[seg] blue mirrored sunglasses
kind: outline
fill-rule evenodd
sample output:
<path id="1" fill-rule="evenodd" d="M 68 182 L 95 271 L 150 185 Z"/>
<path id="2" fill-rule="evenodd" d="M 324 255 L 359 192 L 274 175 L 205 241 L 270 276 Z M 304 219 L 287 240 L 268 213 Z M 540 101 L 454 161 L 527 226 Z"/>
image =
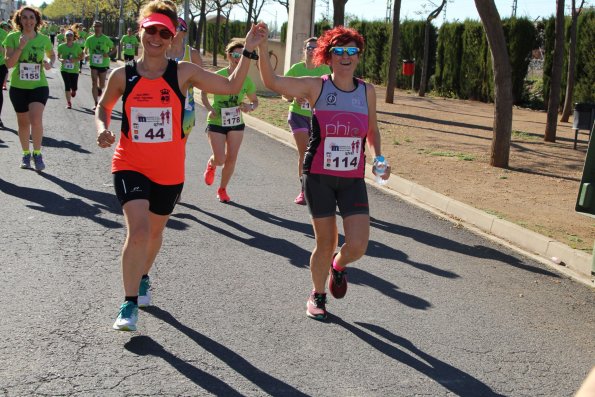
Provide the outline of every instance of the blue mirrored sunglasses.
<path id="1" fill-rule="evenodd" d="M 331 53 L 338 56 L 342 56 L 346 51 L 347 55 L 351 56 L 355 55 L 359 53 L 359 48 L 355 47 L 332 47 L 330 50 Z"/>

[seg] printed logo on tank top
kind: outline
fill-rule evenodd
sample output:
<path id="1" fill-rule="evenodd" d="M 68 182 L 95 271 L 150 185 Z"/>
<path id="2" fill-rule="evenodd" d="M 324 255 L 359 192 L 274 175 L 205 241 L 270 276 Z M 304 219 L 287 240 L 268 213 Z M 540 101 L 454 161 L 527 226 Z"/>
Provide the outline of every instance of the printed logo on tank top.
<path id="1" fill-rule="evenodd" d="M 337 93 L 335 92 L 330 92 L 326 97 L 326 102 L 328 106 L 335 106 L 337 101 Z"/>

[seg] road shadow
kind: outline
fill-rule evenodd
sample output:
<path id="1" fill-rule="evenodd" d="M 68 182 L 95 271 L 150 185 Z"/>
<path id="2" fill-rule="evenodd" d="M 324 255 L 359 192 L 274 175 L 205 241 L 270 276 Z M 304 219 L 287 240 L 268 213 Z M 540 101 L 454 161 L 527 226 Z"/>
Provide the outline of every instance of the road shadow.
<path id="1" fill-rule="evenodd" d="M 243 395 L 221 380 L 214 376 L 194 366 L 164 349 L 164 347 L 148 336 L 133 336 L 124 346 L 125 349 L 139 356 L 153 356 L 161 358 L 183 375 L 198 386 L 211 393 L 218 396 L 241 396 Z"/>
<path id="2" fill-rule="evenodd" d="M 175 317 L 168 312 L 155 306 L 152 306 L 142 309 L 158 319 L 167 323 L 195 342 L 199 346 L 222 361 L 232 369 L 266 393 L 273 395 L 284 396 L 288 395 L 295 396 L 308 396 L 292 386 L 259 369 L 247 360 L 237 353 L 214 340 L 194 330 L 178 321 Z"/>
<path id="3" fill-rule="evenodd" d="M 357 285 L 366 286 L 376 290 L 380 293 L 399 302 L 400 303 L 411 308 L 421 310 L 426 310 L 433 305 L 428 301 L 419 297 L 400 291 L 399 287 L 383 278 L 354 266 L 348 266 L 347 271 L 349 284 L 353 284 Z"/>
<path id="4" fill-rule="evenodd" d="M 346 322 L 335 315 L 329 315 L 329 321 L 342 327 L 383 354 L 394 360 L 413 368 L 430 379 L 438 383 L 455 395 L 463 397 L 503 397 L 503 395 L 496 393 L 487 385 L 471 375 L 420 350 L 408 340 L 393 333 L 379 326 L 358 322 L 354 322 L 359 326 L 382 337 L 391 343 L 388 343 L 367 332 L 360 328 Z"/>
<path id="5" fill-rule="evenodd" d="M 76 184 L 69 182 L 47 173 L 39 173 L 43 178 L 59 186 L 66 191 L 74 195 L 87 199 L 96 203 L 93 207 L 116 214 L 122 214 L 122 209 L 115 195 L 115 194 L 98 191 L 87 189 Z M 183 230 L 187 229 L 188 225 L 184 223 L 170 218 L 167 223 L 167 227 L 176 230 Z"/>
<path id="6" fill-rule="evenodd" d="M 454 279 L 460 277 L 459 275 L 453 272 L 436 267 L 429 264 L 422 263 L 411 260 L 408 255 L 404 252 L 374 240 L 370 240 L 366 252 L 366 256 L 375 257 L 381 259 L 387 259 L 400 262 L 425 272 L 441 277 Z"/>
<path id="7" fill-rule="evenodd" d="M 294 266 L 309 269 L 310 252 L 285 239 L 272 237 L 256 231 L 246 228 L 235 222 L 221 216 L 210 213 L 190 204 L 180 203 L 185 207 L 204 214 L 232 227 L 244 234 L 251 236 L 250 238 L 240 237 L 226 229 L 221 228 L 200 220 L 190 214 L 178 214 L 174 216 L 192 220 L 222 235 L 243 243 L 249 246 L 284 257 Z M 375 289 L 382 294 L 412 308 L 424 310 L 432 306 L 430 302 L 410 294 L 400 291 L 398 286 L 368 272 L 354 267 L 349 267 L 348 273 L 350 283 L 369 287 Z M 384 257 L 391 258 L 395 256 L 392 248 L 384 246 L 386 253 Z M 289 221 L 299 231 L 303 230 L 302 223 Z M 281 218 L 273 216 L 268 219 L 274 219 L 276 224 Z"/>
<path id="8" fill-rule="evenodd" d="M 530 272 L 549 276 L 559 278 L 559 276 L 551 271 L 527 264 L 516 257 L 507 254 L 492 248 L 481 245 L 469 246 L 441 236 L 436 234 L 426 232 L 422 230 L 415 229 L 381 220 L 371 217 L 371 226 L 387 232 L 410 238 L 422 244 L 439 249 L 459 253 L 467 256 L 485 259 L 490 259 Z"/>
<path id="9" fill-rule="evenodd" d="M 266 212 L 234 202 L 229 202 L 228 205 L 241 209 L 258 219 L 269 223 L 273 225 L 285 228 L 302 234 L 313 239 L 314 239 L 313 227 L 311 223 L 298 222 L 279 217 L 273 214 Z"/>
<path id="10" fill-rule="evenodd" d="M 68 149 L 75 152 L 87 154 L 90 154 L 91 152 L 87 150 L 82 148 L 80 145 L 73 143 L 69 141 L 62 140 L 58 140 L 50 137 L 44 134 L 42 146 L 45 147 Z"/>
<path id="11" fill-rule="evenodd" d="M 11 196 L 36 204 L 34 205 L 25 205 L 29 208 L 51 214 L 60 216 L 79 217 L 84 217 L 93 221 L 107 228 L 121 228 L 123 224 L 106 219 L 100 218 L 101 209 L 96 206 L 90 205 L 77 198 L 65 198 L 53 192 L 46 191 L 41 189 L 19 186 L 0 179 L 0 191 Z"/>
<path id="12" fill-rule="evenodd" d="M 229 230 L 211 224 L 203 221 L 190 214 L 172 214 L 177 218 L 190 219 L 221 235 L 245 244 L 248 246 L 286 258 L 291 265 L 302 268 L 309 268 L 310 252 L 287 240 L 287 239 L 272 237 L 262 233 L 247 228 L 236 222 L 224 217 L 203 210 L 191 204 L 181 203 L 179 205 L 203 214 L 208 216 L 235 229 L 240 233 L 251 236 L 247 238 L 240 236 Z"/>

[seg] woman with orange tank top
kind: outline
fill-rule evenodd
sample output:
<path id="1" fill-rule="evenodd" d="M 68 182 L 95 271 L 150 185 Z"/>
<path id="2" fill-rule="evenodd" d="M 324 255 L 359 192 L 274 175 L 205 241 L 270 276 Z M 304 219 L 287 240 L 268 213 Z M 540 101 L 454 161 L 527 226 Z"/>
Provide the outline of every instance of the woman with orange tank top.
<path id="1" fill-rule="evenodd" d="M 113 327 L 117 330 L 133 331 L 137 329 L 138 307 L 150 306 L 151 298 L 149 272 L 161 247 L 163 231 L 183 189 L 186 136 L 182 127 L 185 96 L 191 86 L 225 95 L 237 92 L 241 87 L 249 69 L 249 59 L 242 59 L 235 73 L 226 78 L 214 74 L 192 63 L 175 61 L 167 58 L 166 53 L 172 42 L 178 23 L 177 10 L 170 0 L 153 0 L 141 10 L 139 21 L 142 50 L 139 59 L 117 69 L 110 75 L 106 90 L 99 103 L 96 114 L 97 144 L 104 149 L 116 142 L 116 136 L 110 129 L 111 113 L 116 102 L 121 96 L 123 104 L 121 133 L 112 161 L 112 171 L 116 195 L 121 203 L 126 223 L 127 231 L 121 258 L 125 298 Z M 253 51 L 266 36 L 262 24 L 253 25 L 246 37 L 246 46 Z"/>

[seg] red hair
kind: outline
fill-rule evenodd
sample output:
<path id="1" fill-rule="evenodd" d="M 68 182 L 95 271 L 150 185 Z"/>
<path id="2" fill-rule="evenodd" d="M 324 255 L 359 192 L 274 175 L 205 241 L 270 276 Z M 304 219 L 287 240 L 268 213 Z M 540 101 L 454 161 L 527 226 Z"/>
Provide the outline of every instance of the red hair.
<path id="1" fill-rule="evenodd" d="M 332 47 L 339 46 L 343 46 L 351 42 L 355 42 L 361 53 L 364 49 L 364 39 L 362 35 L 354 29 L 341 26 L 325 31 L 317 41 L 317 47 L 314 52 L 313 57 L 313 62 L 317 65 L 330 64 L 331 55 L 330 50 Z"/>

